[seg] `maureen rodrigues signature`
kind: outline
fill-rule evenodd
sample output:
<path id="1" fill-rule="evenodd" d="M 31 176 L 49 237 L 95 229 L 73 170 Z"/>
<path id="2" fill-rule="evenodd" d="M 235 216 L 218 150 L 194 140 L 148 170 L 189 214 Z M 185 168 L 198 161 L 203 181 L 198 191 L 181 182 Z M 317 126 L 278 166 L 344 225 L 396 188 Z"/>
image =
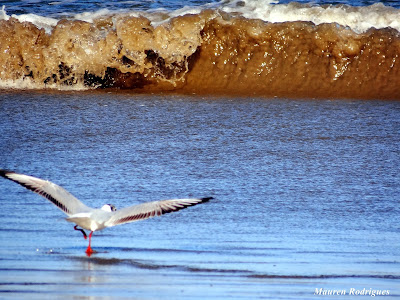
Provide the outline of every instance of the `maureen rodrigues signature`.
<path id="1" fill-rule="evenodd" d="M 373 297 L 378 296 L 386 296 L 390 295 L 390 290 L 384 290 L 369 288 L 370 289 L 365 288 L 361 289 L 354 288 L 346 289 L 331 289 L 319 288 L 315 288 L 314 293 L 314 295 L 323 296 L 345 295 L 352 296 L 369 296 Z"/>

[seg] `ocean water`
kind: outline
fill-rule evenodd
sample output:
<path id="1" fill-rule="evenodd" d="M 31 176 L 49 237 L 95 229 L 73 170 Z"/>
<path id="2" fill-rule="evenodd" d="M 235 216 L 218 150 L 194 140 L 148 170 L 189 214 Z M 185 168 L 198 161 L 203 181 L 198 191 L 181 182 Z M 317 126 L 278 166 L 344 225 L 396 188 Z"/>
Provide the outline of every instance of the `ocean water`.
<path id="1" fill-rule="evenodd" d="M 161 217 L 94 232 L 91 246 L 98 252 L 89 257 L 84 254 L 88 243 L 50 202 L 10 181 L 0 178 L 0 201 L 2 208 L 0 231 L 0 299 L 7 299 L 302 299 L 326 299 L 328 293 L 341 292 L 334 299 L 350 299 L 377 296 L 393 299 L 400 298 L 399 202 L 400 82 L 400 18 L 398 1 L 194 1 L 16 1 L 4 0 L 0 6 L 0 167 L 50 180 L 64 187 L 89 206 L 98 207 L 110 202 L 118 208 L 148 201 L 181 197 L 215 197 L 213 201 Z"/>
<path id="2" fill-rule="evenodd" d="M 400 250 L 398 242 L 400 237 L 399 182 L 400 105 L 398 101 L 324 100 L 246 97 L 209 97 L 173 95 L 138 95 L 126 92 L 82 91 L 3 91 L 0 96 L 0 167 L 50 180 L 62 186 L 88 205 L 97 208 L 109 202 L 119 207 L 160 199 L 213 196 L 213 201 L 161 217 L 107 229 L 93 234 L 92 247 L 98 252 L 89 257 L 84 254 L 88 242 L 64 218 L 63 213 L 43 198 L 6 179 L 0 179 L 0 201 L 2 208 L 0 231 L 0 299 L 107 299 L 111 298 L 148 299 L 326 299 L 316 291 L 340 290 L 346 293 L 334 299 L 354 299 L 353 293 L 386 293 L 385 299 L 397 299 L 400 295 Z"/>
<path id="3" fill-rule="evenodd" d="M 307 2 L 240 0 L 214 1 L 5 1 L 0 15 L 0 40 L 0 87 L 7 89 L 53 89 L 57 90 L 126 89 L 138 93 L 168 93 L 214 95 L 230 95 L 295 98 L 399 99 L 400 89 L 399 45 L 400 13 L 398 1 L 319 1 Z"/>
<path id="4" fill-rule="evenodd" d="M 10 14 L 14 14 L 18 15 L 31 13 L 46 16 L 70 16 L 84 12 L 94 12 L 102 9 L 119 10 L 148 10 L 161 9 L 174 10 L 181 9 L 185 7 L 196 7 L 209 5 L 216 7 L 222 3 L 235 2 L 233 1 L 203 0 L 191 0 L 185 1 L 179 0 L 163 1 L 157 0 L 148 1 L 144 0 L 132 1 L 105 1 L 101 0 L 91 1 L 80 1 L 74 0 L 62 1 L 20 0 L 4 0 L 2 3 Z M 341 4 L 353 6 L 369 6 L 377 3 L 381 3 L 387 6 L 398 8 L 400 7 L 399 2 L 394 0 L 383 1 L 365 0 L 342 0 L 336 1 L 322 0 L 314 1 L 298 0 L 297 3 L 317 5 L 339 5 Z M 293 1 L 286 0 L 281 1 L 275 1 L 270 3 L 277 4 L 287 4 Z M 261 2 L 268 3 L 268 1 L 258 1 Z M 246 1 L 241 2 L 245 3 Z"/>

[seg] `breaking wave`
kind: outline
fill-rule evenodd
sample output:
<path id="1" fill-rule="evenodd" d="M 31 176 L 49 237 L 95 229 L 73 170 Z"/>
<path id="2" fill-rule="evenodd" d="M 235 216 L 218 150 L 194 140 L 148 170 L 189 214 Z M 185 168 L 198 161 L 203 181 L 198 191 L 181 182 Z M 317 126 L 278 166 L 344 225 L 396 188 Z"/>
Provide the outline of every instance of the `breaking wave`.
<path id="1" fill-rule="evenodd" d="M 32 14 L 8 16 L 4 8 L 0 13 L 0 88 L 46 88 L 67 89 L 112 88 L 129 89 L 139 92 L 154 92 L 167 91 L 189 93 L 249 95 L 288 97 L 381 98 L 399 99 L 400 91 L 400 10 L 380 4 L 363 7 L 339 5 L 318 6 L 294 3 L 279 4 L 263 1 L 248 0 L 244 1 L 231 1 L 172 11 L 161 10 L 147 11 L 116 11 L 103 10 L 92 13 L 81 13 L 69 18 L 57 19 Z"/>

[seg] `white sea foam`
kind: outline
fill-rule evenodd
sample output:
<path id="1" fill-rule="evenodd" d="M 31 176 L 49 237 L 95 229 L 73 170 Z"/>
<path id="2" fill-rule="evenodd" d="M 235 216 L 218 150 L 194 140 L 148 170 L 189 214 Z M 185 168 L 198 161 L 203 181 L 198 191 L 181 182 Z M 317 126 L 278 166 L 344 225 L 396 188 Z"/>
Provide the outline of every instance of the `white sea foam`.
<path id="1" fill-rule="evenodd" d="M 49 84 L 40 83 L 32 80 L 31 78 L 17 78 L 19 79 L 10 80 L 0 79 L 0 89 L 6 89 L 4 90 L 14 89 L 19 90 L 46 89 L 51 90 L 74 91 L 81 91 L 93 89 L 96 87 L 86 87 L 83 83 L 79 83 L 72 85 L 60 85 L 55 83 Z"/>
<path id="2" fill-rule="evenodd" d="M 38 28 L 42 28 L 46 30 L 47 33 L 51 32 L 52 28 L 57 24 L 58 20 L 54 18 L 46 17 L 34 14 L 29 14 L 15 15 L 16 14 L 10 15 L 12 16 L 7 15 L 5 6 L 3 5 L 1 10 L 0 13 L 0 20 L 9 20 L 10 18 L 11 17 L 16 19 L 21 22 L 28 22 L 32 23 L 38 27 Z"/>
<path id="3" fill-rule="evenodd" d="M 93 12 L 85 12 L 77 14 L 74 17 L 74 19 L 83 21 L 91 23 L 93 23 L 94 20 L 108 15 L 113 15 L 117 12 L 113 12 L 108 9 L 100 9 L 100 10 Z"/>
<path id="4" fill-rule="evenodd" d="M 12 15 L 12 17 L 17 19 L 21 22 L 29 22 L 34 24 L 39 28 L 43 28 L 47 31 L 45 32 L 50 32 L 53 27 L 57 25 L 58 20 L 53 18 L 45 17 L 39 15 L 33 14 L 25 14 L 21 15 Z"/>
<path id="5" fill-rule="evenodd" d="M 355 7 L 344 5 L 330 5 L 326 6 L 312 5 L 301 5 L 296 3 L 282 4 L 274 4 L 277 2 L 266 0 L 235 0 L 221 6 L 220 10 L 229 13 L 236 13 L 244 17 L 254 19 L 259 19 L 273 23 L 289 21 L 310 21 L 317 25 L 324 23 L 336 23 L 343 26 L 347 26 L 357 32 L 364 32 L 373 27 L 378 29 L 390 27 L 400 31 L 400 10 L 392 7 L 386 6 L 381 3 L 377 3 L 371 6 Z"/>
<path id="6" fill-rule="evenodd" d="M 228 1 L 224 0 L 219 3 L 212 3 L 196 7 L 184 7 L 178 10 L 170 11 L 161 8 L 144 11 L 135 11 L 121 10 L 115 11 L 107 9 L 103 9 L 92 12 L 82 12 L 68 18 L 70 19 L 91 22 L 97 18 L 109 15 L 116 15 L 145 16 L 152 22 L 153 26 L 157 26 L 162 23 L 167 21 L 171 18 L 187 14 L 197 14 L 204 9 L 214 9 L 226 13 L 238 15 L 251 19 L 260 19 L 269 22 L 275 23 L 289 21 L 310 21 L 317 25 L 324 23 L 336 23 L 343 26 L 346 26 L 357 32 L 364 32 L 371 28 L 377 28 L 377 29 L 390 27 L 400 31 L 400 10 L 380 3 L 369 6 L 354 7 L 345 5 L 329 5 L 323 6 L 311 4 L 307 5 L 295 3 L 281 4 L 273 0 L 234 0 Z M 12 16 L 22 22 L 25 21 L 33 23 L 40 28 L 44 28 L 48 33 L 57 23 L 59 19 L 32 14 L 12 15 Z M 4 6 L 0 12 L 0 19 L 9 19 Z"/>
<path id="7" fill-rule="evenodd" d="M 5 9 L 5 5 L 3 5 L 1 10 L 0 13 L 0 20 L 8 20 L 9 18 L 9 17 L 6 13 Z"/>

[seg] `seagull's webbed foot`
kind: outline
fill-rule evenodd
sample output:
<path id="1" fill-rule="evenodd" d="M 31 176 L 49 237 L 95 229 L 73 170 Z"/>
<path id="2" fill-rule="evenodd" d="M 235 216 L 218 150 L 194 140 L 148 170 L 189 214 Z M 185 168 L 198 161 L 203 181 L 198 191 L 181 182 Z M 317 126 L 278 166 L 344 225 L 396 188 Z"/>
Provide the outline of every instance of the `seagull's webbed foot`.
<path id="1" fill-rule="evenodd" d="M 89 257 L 94 253 L 96 252 L 89 246 L 88 247 L 85 252 L 86 252 L 87 256 Z"/>
<path id="2" fill-rule="evenodd" d="M 77 224 L 75 227 L 74 225 L 74 230 L 81 231 L 84 237 L 84 239 L 87 239 L 87 235 L 85 231 L 82 229 L 77 227 L 79 226 Z"/>

